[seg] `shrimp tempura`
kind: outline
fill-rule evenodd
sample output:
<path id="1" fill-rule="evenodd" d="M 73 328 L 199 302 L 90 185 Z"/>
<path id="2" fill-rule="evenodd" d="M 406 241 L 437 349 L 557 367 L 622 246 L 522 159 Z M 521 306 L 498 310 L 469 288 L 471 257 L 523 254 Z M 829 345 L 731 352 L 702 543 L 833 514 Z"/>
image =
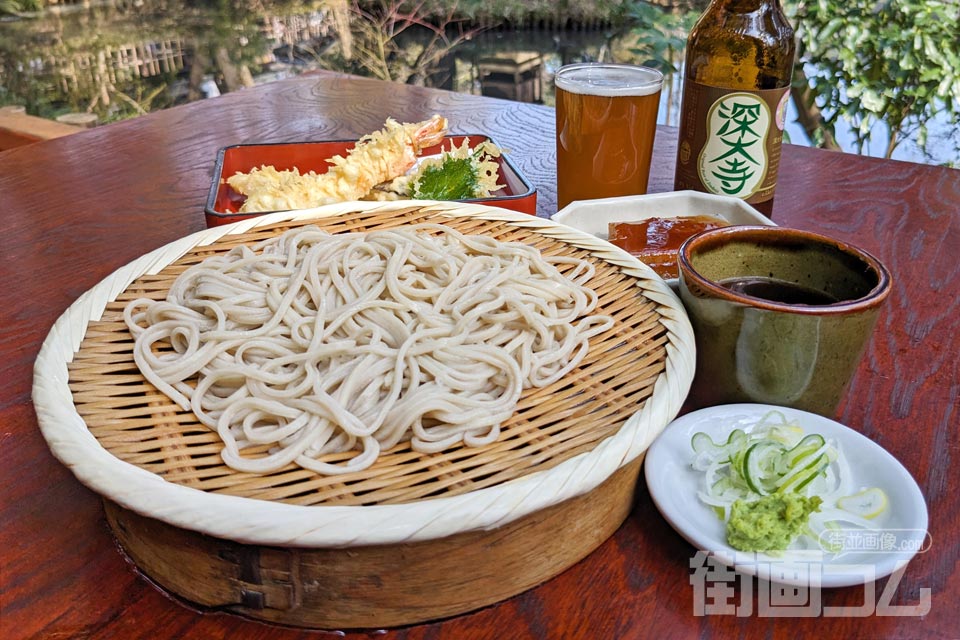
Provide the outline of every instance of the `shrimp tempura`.
<path id="1" fill-rule="evenodd" d="M 239 212 L 252 212 L 301 209 L 337 202 L 359 200 L 365 196 L 377 185 L 394 179 L 413 167 L 422 149 L 439 144 L 447 133 L 447 120 L 439 115 L 435 115 L 428 120 L 418 123 L 402 124 L 388 118 L 383 129 L 362 137 L 346 157 L 336 156 L 329 160 L 333 165 L 324 175 L 311 172 L 301 175 L 297 169 L 278 171 L 270 165 L 256 168 L 245 174 L 240 172 L 227 179 L 227 183 L 237 192 L 248 197 Z"/>

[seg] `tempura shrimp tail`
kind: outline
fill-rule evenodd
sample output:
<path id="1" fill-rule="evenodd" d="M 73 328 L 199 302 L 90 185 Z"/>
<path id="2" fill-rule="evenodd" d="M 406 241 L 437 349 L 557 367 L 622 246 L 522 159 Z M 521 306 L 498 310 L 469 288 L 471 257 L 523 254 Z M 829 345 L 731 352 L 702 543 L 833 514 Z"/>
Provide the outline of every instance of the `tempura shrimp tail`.
<path id="1" fill-rule="evenodd" d="M 402 175 L 414 166 L 422 150 L 441 143 L 447 131 L 447 120 L 438 114 L 421 123 L 401 124 L 392 119 L 388 119 L 383 129 L 363 137 L 345 159 L 339 155 L 329 160 L 334 166 L 318 180 L 336 180 L 335 194 L 343 200 L 356 200 L 365 196 L 377 185 Z"/>
<path id="2" fill-rule="evenodd" d="M 325 174 L 306 173 L 302 175 L 295 169 L 291 171 L 279 171 L 270 166 L 256 168 L 247 173 L 238 173 L 227 179 L 228 184 L 237 192 L 248 197 L 239 211 L 251 212 L 308 208 L 336 202 L 359 200 L 368 195 L 376 185 L 393 180 L 413 167 L 422 150 L 441 143 L 447 132 L 448 121 L 440 115 L 435 115 L 426 121 L 402 124 L 387 118 L 384 128 L 361 138 L 356 145 L 346 156 L 336 156 L 328 160 L 332 165 Z"/>

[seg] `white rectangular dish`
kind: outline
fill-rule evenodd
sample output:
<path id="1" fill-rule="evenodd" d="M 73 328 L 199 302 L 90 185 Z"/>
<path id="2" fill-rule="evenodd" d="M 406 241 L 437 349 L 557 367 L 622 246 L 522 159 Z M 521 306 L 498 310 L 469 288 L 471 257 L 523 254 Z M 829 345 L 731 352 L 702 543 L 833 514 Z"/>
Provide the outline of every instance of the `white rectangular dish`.
<path id="1" fill-rule="evenodd" d="M 639 221 L 655 217 L 664 218 L 709 215 L 721 218 L 734 225 L 753 225 L 776 226 L 774 222 L 740 199 L 692 191 L 679 191 L 644 195 L 616 197 L 592 200 L 574 201 L 552 216 L 551 220 L 591 234 L 604 240 L 608 240 L 608 223 Z M 664 280 L 676 292 L 678 285 L 678 278 L 668 278 Z"/>
<path id="2" fill-rule="evenodd" d="M 551 217 L 553 221 L 590 233 L 602 239 L 608 239 L 608 222 L 637 221 L 655 217 L 665 218 L 682 216 L 713 215 L 724 219 L 732 224 L 776 226 L 774 222 L 740 199 L 692 191 L 680 191 L 634 196 L 628 196 L 572 202 Z"/>

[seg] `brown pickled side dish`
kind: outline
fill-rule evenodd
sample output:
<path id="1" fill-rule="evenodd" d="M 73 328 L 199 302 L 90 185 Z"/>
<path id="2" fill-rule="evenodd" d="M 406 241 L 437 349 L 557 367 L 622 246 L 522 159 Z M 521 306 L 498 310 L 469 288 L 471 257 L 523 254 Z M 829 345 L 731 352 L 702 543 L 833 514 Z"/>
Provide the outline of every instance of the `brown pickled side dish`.
<path id="1" fill-rule="evenodd" d="M 664 278 L 674 278 L 678 277 L 677 256 L 679 248 L 686 239 L 700 232 L 730 225 L 726 220 L 718 217 L 706 215 L 697 216 L 655 217 L 637 221 L 618 221 L 608 223 L 608 241 L 632 254 L 649 266 L 659 275 Z"/>

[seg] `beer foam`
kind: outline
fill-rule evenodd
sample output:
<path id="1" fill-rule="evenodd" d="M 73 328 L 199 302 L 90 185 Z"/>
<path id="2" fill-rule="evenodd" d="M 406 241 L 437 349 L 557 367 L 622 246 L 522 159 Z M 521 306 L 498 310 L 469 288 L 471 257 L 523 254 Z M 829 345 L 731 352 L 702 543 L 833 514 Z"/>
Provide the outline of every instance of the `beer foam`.
<path id="1" fill-rule="evenodd" d="M 661 89 L 663 77 L 660 72 L 650 68 L 613 64 L 592 64 L 588 63 L 561 69 L 555 76 L 555 86 L 571 93 L 608 97 L 627 96 L 643 96 L 653 94 Z"/>

